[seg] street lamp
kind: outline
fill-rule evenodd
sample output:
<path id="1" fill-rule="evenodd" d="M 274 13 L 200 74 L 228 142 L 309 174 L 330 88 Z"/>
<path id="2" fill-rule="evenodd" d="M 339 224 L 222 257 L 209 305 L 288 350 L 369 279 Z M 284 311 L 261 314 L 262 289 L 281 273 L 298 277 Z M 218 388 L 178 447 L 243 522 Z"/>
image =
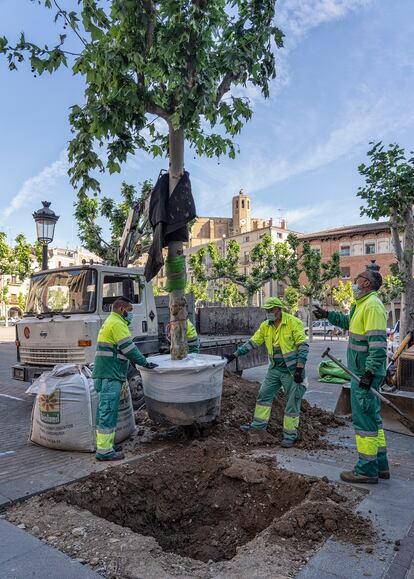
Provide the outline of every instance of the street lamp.
<path id="1" fill-rule="evenodd" d="M 42 202 L 43 207 L 32 214 L 36 224 L 37 234 L 37 238 L 42 247 L 42 270 L 48 270 L 48 245 L 53 241 L 55 225 L 59 218 L 54 212 L 54 211 L 49 208 L 51 203 L 46 201 Z"/>

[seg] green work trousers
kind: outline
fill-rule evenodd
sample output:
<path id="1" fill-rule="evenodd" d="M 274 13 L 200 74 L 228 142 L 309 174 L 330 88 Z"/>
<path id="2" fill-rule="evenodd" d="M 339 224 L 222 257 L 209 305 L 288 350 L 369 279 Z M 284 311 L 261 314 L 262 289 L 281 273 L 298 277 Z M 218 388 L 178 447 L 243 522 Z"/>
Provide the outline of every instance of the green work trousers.
<path id="1" fill-rule="evenodd" d="M 288 370 L 279 369 L 271 364 L 266 375 L 265 379 L 260 388 L 257 399 L 253 420 L 251 424 L 251 428 L 262 429 L 266 429 L 270 420 L 271 410 L 273 400 L 280 388 L 283 388 L 285 396 L 285 405 L 283 425 L 283 435 L 284 439 L 296 440 L 301 406 L 301 401 L 306 389 L 304 385 L 294 382 L 293 377 Z"/>
<path id="2" fill-rule="evenodd" d="M 114 444 L 120 396 L 123 385 L 123 382 L 112 379 L 94 379 L 94 386 L 99 395 L 99 400 L 96 418 L 96 457 L 106 457 L 114 455 Z"/>
<path id="3" fill-rule="evenodd" d="M 358 474 L 370 477 L 377 477 L 379 471 L 389 471 L 389 466 L 387 456 L 386 442 L 380 412 L 380 408 L 381 402 L 374 394 L 359 387 L 358 382 L 351 380 L 351 396 L 352 420 L 355 431 L 356 444 L 359 458 L 354 470 Z M 380 376 L 374 376 L 372 387 L 378 390 L 383 378 Z"/>

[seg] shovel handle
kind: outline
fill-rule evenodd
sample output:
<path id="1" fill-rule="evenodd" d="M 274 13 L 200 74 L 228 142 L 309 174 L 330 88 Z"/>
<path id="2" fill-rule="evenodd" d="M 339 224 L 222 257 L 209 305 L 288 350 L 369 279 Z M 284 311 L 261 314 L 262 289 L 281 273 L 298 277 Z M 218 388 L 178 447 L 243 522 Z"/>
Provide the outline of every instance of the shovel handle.
<path id="1" fill-rule="evenodd" d="M 414 423 L 395 405 L 389 400 L 383 396 L 380 392 L 375 389 L 371 387 L 370 392 L 385 404 L 391 408 L 403 418 L 406 425 L 413 433 L 414 431 Z M 327 349 L 322 355 L 322 357 L 328 357 L 342 369 L 350 376 L 354 379 L 359 382 L 360 378 L 355 374 L 351 371 L 343 364 L 331 354 L 329 352 L 331 348 L 327 348 Z"/>

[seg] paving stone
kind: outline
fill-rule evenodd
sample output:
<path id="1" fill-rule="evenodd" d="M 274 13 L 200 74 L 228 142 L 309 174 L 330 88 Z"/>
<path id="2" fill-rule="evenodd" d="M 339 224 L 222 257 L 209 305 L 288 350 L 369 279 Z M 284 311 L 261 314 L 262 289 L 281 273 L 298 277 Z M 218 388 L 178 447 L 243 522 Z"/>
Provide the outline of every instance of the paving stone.
<path id="1" fill-rule="evenodd" d="M 406 579 L 407 573 L 407 568 L 399 565 L 395 563 L 393 563 L 389 568 L 384 576 L 384 579 Z"/>
<path id="2" fill-rule="evenodd" d="M 413 559 L 413 557 L 414 553 L 410 550 L 406 551 L 400 550 L 396 555 L 392 563 L 396 563 L 401 566 L 405 566 L 408 569 Z"/>
<path id="3" fill-rule="evenodd" d="M 32 577 L 42 579 L 46 578 L 51 579 L 99 579 L 100 575 L 87 568 L 58 551 L 45 544 L 31 535 L 5 520 L 0 520 L 0 578 L 5 579 L 27 579 Z"/>

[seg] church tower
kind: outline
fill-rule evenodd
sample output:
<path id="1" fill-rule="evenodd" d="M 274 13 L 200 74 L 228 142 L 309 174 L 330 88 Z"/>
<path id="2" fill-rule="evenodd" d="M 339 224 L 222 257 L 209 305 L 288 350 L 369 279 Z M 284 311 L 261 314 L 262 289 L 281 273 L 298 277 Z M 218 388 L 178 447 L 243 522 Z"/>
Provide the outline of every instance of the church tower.
<path id="1" fill-rule="evenodd" d="M 247 232 L 251 230 L 251 201 L 249 196 L 245 195 L 245 194 L 242 188 L 238 195 L 234 196 L 232 200 L 232 208 L 233 230 L 234 235 Z"/>

